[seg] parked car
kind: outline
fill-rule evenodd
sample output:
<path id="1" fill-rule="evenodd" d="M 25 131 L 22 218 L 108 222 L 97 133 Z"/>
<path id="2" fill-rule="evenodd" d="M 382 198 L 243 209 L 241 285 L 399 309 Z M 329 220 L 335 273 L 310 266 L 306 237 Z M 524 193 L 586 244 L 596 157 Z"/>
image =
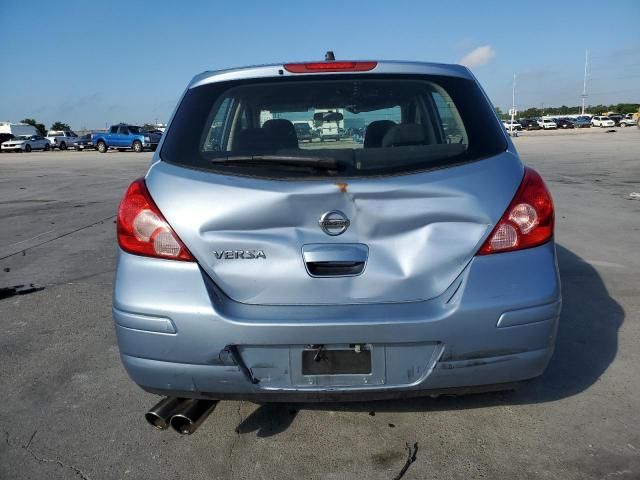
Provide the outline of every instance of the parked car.
<path id="1" fill-rule="evenodd" d="M 160 137 L 163 135 L 164 131 L 159 129 L 152 129 L 150 130 L 143 130 L 144 133 L 154 134 L 160 136 Z"/>
<path id="2" fill-rule="evenodd" d="M 623 127 L 632 126 L 636 126 L 638 125 L 638 121 L 637 116 L 635 119 L 632 114 L 626 114 L 624 118 L 620 120 L 620 126 Z"/>
<path id="3" fill-rule="evenodd" d="M 465 67 L 424 63 L 346 61 L 271 65 L 197 75 L 188 87 L 144 178 L 136 179 L 126 191 L 117 214 L 118 261 L 113 294 L 113 315 L 122 361 L 133 381 L 149 392 L 167 397 L 147 413 L 147 420 L 158 428 L 172 427 L 185 435 L 193 432 L 221 398 L 266 401 L 371 399 L 430 393 L 510 388 L 514 383 L 541 375 L 553 353 L 561 301 L 554 237 L 553 202 L 539 174 L 524 165 L 476 79 Z M 293 122 L 300 112 L 321 108 L 346 111 L 367 125 L 363 146 L 345 141 L 327 147 L 316 141 L 300 150 Z M 442 118 L 462 134 L 452 143 L 443 133 Z M 267 105 L 280 117 L 261 123 L 257 113 Z M 216 139 L 209 141 L 214 120 L 223 122 Z M 388 120 L 392 105 L 398 121 Z"/>
<path id="4" fill-rule="evenodd" d="M 50 130 L 46 137 L 50 144 L 51 148 L 58 148 L 61 150 L 65 150 L 70 147 L 74 145 L 79 139 L 76 133 L 72 131 L 58 131 Z"/>
<path id="5" fill-rule="evenodd" d="M 624 119 L 624 115 L 620 114 L 612 114 L 608 115 L 608 117 L 609 119 L 614 121 L 615 126 L 619 126 L 620 125 L 620 121 Z"/>
<path id="6" fill-rule="evenodd" d="M 319 108 L 314 115 L 314 121 L 318 126 L 319 136 L 321 143 L 330 140 L 339 141 L 341 137 L 340 132 L 340 123 L 343 119 L 343 114 L 339 112 L 328 109 L 320 110 Z"/>
<path id="7" fill-rule="evenodd" d="M 519 121 L 522 126 L 523 129 L 530 130 L 537 130 L 541 129 L 541 127 L 535 119 L 522 119 Z"/>
<path id="8" fill-rule="evenodd" d="M 90 150 L 95 150 L 95 146 L 93 143 L 91 134 L 86 134 L 79 138 L 73 145 L 76 151 L 80 151 L 89 149 Z"/>
<path id="9" fill-rule="evenodd" d="M 313 140 L 313 136 L 311 128 L 308 123 L 294 123 L 296 134 L 298 139 L 301 143 L 305 141 L 311 143 Z"/>
<path id="10" fill-rule="evenodd" d="M 512 120 L 504 120 L 502 123 L 506 130 L 512 130 L 510 129 L 517 130 L 522 130 L 522 124 L 515 120 L 511 121 Z"/>
<path id="11" fill-rule="evenodd" d="M 606 116 L 594 116 L 591 121 L 592 126 L 597 127 L 613 127 L 615 126 L 615 122 Z"/>
<path id="12" fill-rule="evenodd" d="M 591 126 L 591 119 L 585 116 L 581 116 L 574 119 L 573 118 L 573 123 L 576 129 L 577 128 L 590 128 Z"/>
<path id="13" fill-rule="evenodd" d="M 543 129 L 557 129 L 557 125 L 556 122 L 551 119 L 543 119 L 545 118 L 538 120 L 538 125 Z"/>
<path id="14" fill-rule="evenodd" d="M 0 145 L 5 142 L 11 140 L 15 138 L 15 137 L 13 134 L 9 133 L 0 133 Z"/>
<path id="15" fill-rule="evenodd" d="M 132 149 L 136 152 L 141 152 L 147 149 L 155 151 L 160 139 L 160 135 L 143 132 L 142 127 L 126 124 L 112 125 L 108 132 L 101 132 L 92 134 L 91 140 L 99 152 L 104 153 L 111 149 L 116 149 L 121 150 Z"/>
<path id="16" fill-rule="evenodd" d="M 29 136 L 25 135 L 23 136 L 18 136 L 2 143 L 0 147 L 1 151 L 19 151 L 30 152 L 33 150 L 43 150 L 47 151 L 51 148 L 48 140 L 42 136 L 36 135 Z"/>
<path id="17" fill-rule="evenodd" d="M 568 118 L 559 118 L 555 120 L 557 127 L 557 128 L 566 129 L 571 129 L 575 128 L 575 125 L 573 120 Z"/>

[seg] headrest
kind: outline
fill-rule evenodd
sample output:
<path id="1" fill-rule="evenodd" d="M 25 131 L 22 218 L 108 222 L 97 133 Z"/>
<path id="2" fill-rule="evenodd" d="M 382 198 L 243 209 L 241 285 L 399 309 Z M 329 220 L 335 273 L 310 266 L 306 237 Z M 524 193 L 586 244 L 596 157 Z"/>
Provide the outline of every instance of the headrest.
<path id="1" fill-rule="evenodd" d="M 275 149 L 288 148 L 296 148 L 298 145 L 298 141 L 296 132 L 292 122 L 286 119 L 272 119 L 265 122 L 262 128 L 267 134 Z"/>
<path id="2" fill-rule="evenodd" d="M 390 129 L 384 136 L 382 140 L 382 147 L 394 147 L 401 146 L 422 145 L 426 144 L 426 138 L 423 126 L 416 124 L 401 124 Z"/>
<path id="3" fill-rule="evenodd" d="M 381 146 L 383 138 L 388 131 L 396 125 L 396 123 L 390 120 L 378 120 L 370 123 L 367 127 L 365 133 L 363 147 L 366 148 L 373 148 Z"/>

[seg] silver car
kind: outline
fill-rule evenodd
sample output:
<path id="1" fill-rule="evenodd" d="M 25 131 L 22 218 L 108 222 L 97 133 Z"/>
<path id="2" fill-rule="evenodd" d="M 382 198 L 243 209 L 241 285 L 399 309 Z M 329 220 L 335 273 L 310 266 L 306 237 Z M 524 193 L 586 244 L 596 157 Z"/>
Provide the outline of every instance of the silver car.
<path id="1" fill-rule="evenodd" d="M 555 248 L 553 200 L 538 173 L 524 166 L 481 87 L 467 68 L 455 65 L 401 62 L 328 61 L 251 67 L 196 75 L 184 93 L 145 177 L 131 183 L 117 213 L 119 252 L 112 308 L 122 360 L 131 378 L 145 390 L 167 397 L 146 416 L 158 428 L 172 427 L 190 434 L 220 399 L 252 399 L 258 401 L 334 401 L 501 389 L 541 375 L 553 352 L 561 301 Z M 331 143 L 298 140 L 293 122 L 306 122 L 320 129 L 324 121 L 343 129 L 365 131 L 362 144 L 347 136 Z"/>

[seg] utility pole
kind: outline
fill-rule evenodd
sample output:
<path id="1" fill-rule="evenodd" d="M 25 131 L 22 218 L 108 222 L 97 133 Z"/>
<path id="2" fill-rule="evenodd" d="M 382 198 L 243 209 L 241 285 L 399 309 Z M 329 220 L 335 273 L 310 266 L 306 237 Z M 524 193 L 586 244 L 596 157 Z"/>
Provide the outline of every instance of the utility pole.
<path id="1" fill-rule="evenodd" d="M 584 76 L 583 79 L 583 91 L 581 96 L 582 98 L 582 105 L 581 114 L 584 115 L 585 113 L 585 103 L 587 96 L 587 82 L 588 60 L 588 49 L 586 49 L 585 52 Z"/>

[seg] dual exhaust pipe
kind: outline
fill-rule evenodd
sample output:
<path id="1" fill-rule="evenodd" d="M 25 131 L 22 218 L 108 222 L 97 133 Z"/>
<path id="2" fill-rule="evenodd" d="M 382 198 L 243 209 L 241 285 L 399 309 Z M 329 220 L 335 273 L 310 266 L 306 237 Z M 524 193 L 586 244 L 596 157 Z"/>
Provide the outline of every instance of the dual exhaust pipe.
<path id="1" fill-rule="evenodd" d="M 211 400 L 191 399 L 172 397 L 166 397 L 151 408 L 145 415 L 147 422 L 157 429 L 161 430 L 165 430 L 171 426 L 174 430 L 182 435 L 189 435 L 195 432 L 198 428 L 214 410 L 218 403 L 218 400 Z"/>

